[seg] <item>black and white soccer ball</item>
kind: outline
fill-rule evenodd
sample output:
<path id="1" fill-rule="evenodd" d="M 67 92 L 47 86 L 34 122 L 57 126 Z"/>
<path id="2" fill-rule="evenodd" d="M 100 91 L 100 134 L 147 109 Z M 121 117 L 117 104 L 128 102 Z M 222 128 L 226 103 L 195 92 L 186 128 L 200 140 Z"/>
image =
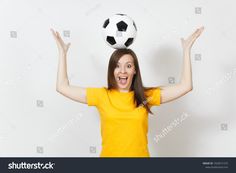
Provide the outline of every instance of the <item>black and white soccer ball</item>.
<path id="1" fill-rule="evenodd" d="M 128 48 L 134 41 L 136 37 L 137 29 L 135 22 L 128 16 L 125 14 L 116 14 L 112 16 L 105 20 L 104 25 L 103 23 L 102 33 L 104 40 L 107 44 L 113 48 L 117 49 Z"/>

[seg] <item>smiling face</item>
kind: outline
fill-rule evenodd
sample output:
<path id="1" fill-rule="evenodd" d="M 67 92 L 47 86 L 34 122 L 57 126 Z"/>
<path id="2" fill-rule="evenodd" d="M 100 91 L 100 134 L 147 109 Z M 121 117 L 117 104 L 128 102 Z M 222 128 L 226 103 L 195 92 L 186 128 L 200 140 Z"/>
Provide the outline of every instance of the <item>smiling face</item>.
<path id="1" fill-rule="evenodd" d="M 116 65 L 116 66 L 114 70 L 114 75 L 116 83 L 117 89 L 122 92 L 127 92 L 129 91 L 132 84 L 133 77 L 136 73 L 135 68 L 133 57 L 129 54 L 124 54 L 119 60 Z"/>

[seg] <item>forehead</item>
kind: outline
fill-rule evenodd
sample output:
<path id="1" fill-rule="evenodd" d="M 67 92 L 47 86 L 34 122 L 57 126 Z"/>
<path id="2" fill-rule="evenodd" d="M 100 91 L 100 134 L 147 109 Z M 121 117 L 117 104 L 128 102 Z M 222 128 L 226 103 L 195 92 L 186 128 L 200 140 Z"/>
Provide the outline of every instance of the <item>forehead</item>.
<path id="1" fill-rule="evenodd" d="M 132 62 L 134 61 L 132 56 L 130 54 L 126 54 L 124 55 L 119 59 L 118 63 L 124 64 L 125 63 L 130 62 L 134 63 Z"/>

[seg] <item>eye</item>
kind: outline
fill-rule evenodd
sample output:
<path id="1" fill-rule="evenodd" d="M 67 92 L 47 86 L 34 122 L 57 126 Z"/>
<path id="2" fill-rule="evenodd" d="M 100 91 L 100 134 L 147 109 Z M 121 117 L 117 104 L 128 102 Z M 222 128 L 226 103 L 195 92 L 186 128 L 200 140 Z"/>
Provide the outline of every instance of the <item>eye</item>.
<path id="1" fill-rule="evenodd" d="M 127 67 L 130 68 L 133 66 L 130 64 L 128 64 Z"/>
<path id="2" fill-rule="evenodd" d="M 119 64 L 116 64 L 116 68 L 119 68 Z"/>

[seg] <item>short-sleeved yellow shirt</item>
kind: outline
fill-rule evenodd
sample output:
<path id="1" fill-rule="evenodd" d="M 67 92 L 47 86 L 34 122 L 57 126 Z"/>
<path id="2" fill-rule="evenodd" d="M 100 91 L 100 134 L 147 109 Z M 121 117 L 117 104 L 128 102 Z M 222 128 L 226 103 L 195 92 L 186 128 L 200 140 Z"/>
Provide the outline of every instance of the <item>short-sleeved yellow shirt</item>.
<path id="1" fill-rule="evenodd" d="M 102 146 L 102 150 L 99 157 L 150 157 L 147 144 L 148 144 L 147 138 L 148 128 L 148 113 L 144 106 L 140 105 L 136 108 L 136 104 L 134 101 L 134 91 L 127 92 L 121 92 L 117 90 L 113 89 L 109 90 L 104 87 L 102 88 L 86 88 L 87 102 L 89 106 L 96 106 L 100 114 L 101 126 Z M 160 88 L 157 87 L 146 91 L 145 92 L 149 106 L 160 105 Z"/>

